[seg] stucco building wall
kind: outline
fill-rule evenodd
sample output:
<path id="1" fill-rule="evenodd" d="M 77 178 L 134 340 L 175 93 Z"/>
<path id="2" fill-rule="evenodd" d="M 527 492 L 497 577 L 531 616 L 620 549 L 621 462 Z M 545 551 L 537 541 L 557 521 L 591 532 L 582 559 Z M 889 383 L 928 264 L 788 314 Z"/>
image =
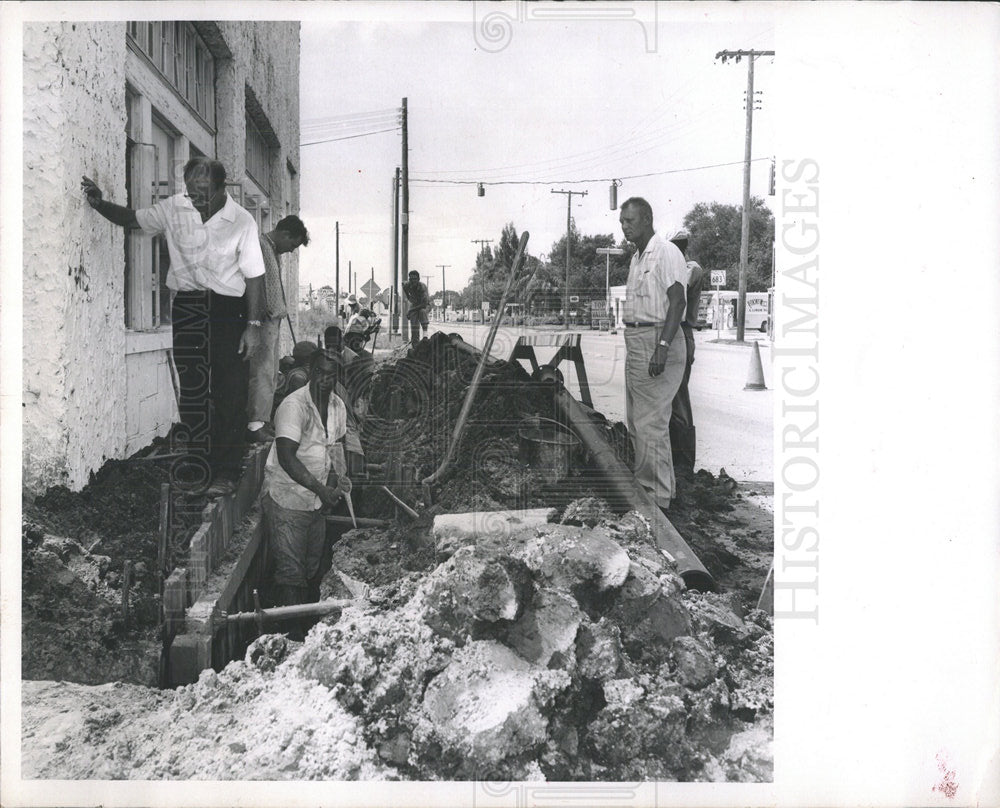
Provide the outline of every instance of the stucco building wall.
<path id="1" fill-rule="evenodd" d="M 123 230 L 95 217 L 80 193 L 80 176 L 86 174 L 106 188 L 124 186 L 124 25 L 72 23 L 29 23 L 24 26 L 24 315 L 24 486 L 30 489 L 60 483 L 76 489 L 86 484 L 89 472 L 100 467 L 106 458 L 120 456 L 125 447 L 125 416 L 119 395 L 125 385 Z"/>
<path id="2" fill-rule="evenodd" d="M 90 209 L 80 191 L 80 175 L 92 177 L 111 201 L 126 205 L 126 79 L 134 84 L 140 60 L 126 45 L 126 22 L 78 23 L 28 23 L 24 29 L 24 404 L 23 487 L 29 496 L 57 483 L 79 491 L 108 458 L 124 458 L 167 432 L 177 414 L 168 358 L 169 326 L 137 331 L 125 327 L 125 233 Z M 271 227 L 287 212 L 298 212 L 298 182 L 287 169 L 289 161 L 298 172 L 298 91 L 299 27 L 297 23 L 220 22 L 198 24 L 211 27 L 230 55 L 216 59 L 216 132 L 206 145 L 226 164 L 231 181 L 245 182 L 246 88 L 249 84 L 281 143 L 271 162 Z M 285 256 L 286 289 L 298 289 L 297 256 Z M 153 95 L 153 101 L 184 107 L 168 90 Z M 155 76 L 139 83 L 140 91 L 154 83 Z M 282 341 L 289 346 L 286 324 Z"/>

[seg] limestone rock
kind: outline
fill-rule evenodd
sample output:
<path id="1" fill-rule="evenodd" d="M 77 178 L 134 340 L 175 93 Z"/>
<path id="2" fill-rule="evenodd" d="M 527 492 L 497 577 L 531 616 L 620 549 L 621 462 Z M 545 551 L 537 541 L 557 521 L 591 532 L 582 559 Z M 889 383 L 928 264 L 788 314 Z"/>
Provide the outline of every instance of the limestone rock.
<path id="1" fill-rule="evenodd" d="M 499 511 L 485 511 L 451 514 L 440 514 L 435 516 L 432 529 L 437 554 L 439 558 L 447 558 L 460 548 L 487 540 L 508 541 L 514 534 L 546 524 L 555 514 L 555 509 L 549 508 Z"/>
<path id="2" fill-rule="evenodd" d="M 247 649 L 244 660 L 249 664 L 264 672 L 273 672 L 289 653 L 289 646 L 287 636 L 280 634 L 266 634 L 253 641 Z"/>
<path id="3" fill-rule="evenodd" d="M 543 667 L 572 667 L 575 662 L 574 644 L 583 616 L 575 601 L 567 595 L 551 590 L 545 590 L 538 593 L 529 607 L 507 633 L 506 644 L 527 660 Z"/>
<path id="4" fill-rule="evenodd" d="M 553 587 L 569 591 L 581 586 L 593 586 L 599 592 L 619 587 L 624 583 L 629 572 L 630 560 L 627 552 L 611 538 L 603 528 L 584 528 L 561 525 L 547 525 L 538 529 L 538 536 L 513 550 L 513 555 L 523 560 L 532 571 L 549 582 Z"/>
<path id="5" fill-rule="evenodd" d="M 579 629 L 576 641 L 577 671 L 582 677 L 600 680 L 610 679 L 618 670 L 621 659 L 621 642 L 620 631 L 616 625 L 605 619 L 596 624 L 584 623 Z"/>
<path id="6" fill-rule="evenodd" d="M 684 636 L 674 639 L 672 646 L 672 653 L 674 658 L 676 679 L 682 684 L 693 689 L 701 688 L 713 681 L 717 673 L 717 668 L 708 649 L 696 638 L 688 636 Z"/>
<path id="7" fill-rule="evenodd" d="M 542 711 L 556 695 L 571 684 L 569 676 L 563 671 L 542 669 L 525 661 L 511 650 L 496 641 L 472 641 L 457 651 L 448 667 L 428 684 L 414 736 L 423 740 L 436 739 L 444 750 L 462 755 L 471 767 L 492 765 L 546 741 L 548 721 Z"/>

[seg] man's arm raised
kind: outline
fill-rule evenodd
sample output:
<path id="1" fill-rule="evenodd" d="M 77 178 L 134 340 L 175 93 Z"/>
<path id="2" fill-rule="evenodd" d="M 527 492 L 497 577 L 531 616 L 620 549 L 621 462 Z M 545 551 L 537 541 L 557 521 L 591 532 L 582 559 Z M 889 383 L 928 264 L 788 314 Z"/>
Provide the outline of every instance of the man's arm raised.
<path id="1" fill-rule="evenodd" d="M 96 184 L 84 175 L 81 184 L 81 188 L 85 194 L 88 202 L 92 208 L 113 224 L 127 228 L 139 228 L 135 213 L 132 209 L 114 204 L 103 199 L 103 194 Z"/>

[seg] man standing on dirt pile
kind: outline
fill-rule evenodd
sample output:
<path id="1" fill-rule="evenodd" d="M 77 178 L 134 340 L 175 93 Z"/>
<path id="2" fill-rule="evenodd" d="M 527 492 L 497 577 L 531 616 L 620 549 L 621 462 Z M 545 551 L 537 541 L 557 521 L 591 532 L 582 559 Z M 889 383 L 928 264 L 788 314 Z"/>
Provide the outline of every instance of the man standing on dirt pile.
<path id="1" fill-rule="evenodd" d="M 624 314 L 626 357 L 625 373 L 627 426 L 635 448 L 634 477 L 651 495 L 658 506 L 665 512 L 675 494 L 676 484 L 673 468 L 669 428 L 671 405 L 683 378 L 687 352 L 684 339 L 676 339 L 685 308 L 687 271 L 681 250 L 653 230 L 653 212 L 647 200 L 633 196 L 621 205 L 620 222 L 625 238 L 636 246 L 636 250 L 631 259 L 627 281 Z"/>
<path id="2" fill-rule="evenodd" d="M 278 368 L 278 351 L 281 321 L 288 313 L 287 304 L 281 279 L 280 256 L 309 244 L 309 234 L 300 218 L 294 215 L 289 215 L 280 220 L 273 230 L 260 236 L 260 244 L 265 267 L 265 291 L 266 313 L 261 330 L 262 344 L 250 361 L 247 438 L 249 442 L 262 443 L 273 438 L 273 431 L 266 426 L 271 418 Z"/>
<path id="3" fill-rule="evenodd" d="M 248 363 L 259 347 L 264 313 L 264 265 L 256 224 L 251 214 L 235 203 L 225 190 L 226 170 L 221 162 L 201 156 L 190 159 L 184 166 L 183 177 L 186 191 L 160 201 L 148 208 L 134 210 L 105 201 L 96 183 L 84 176 L 81 185 L 90 206 L 113 224 L 165 237 L 170 261 L 165 284 L 174 292 L 171 310 L 173 351 L 180 387 L 178 409 L 188 452 L 203 456 L 211 482 L 208 491 L 211 495 L 232 492 L 241 469 L 247 419 Z"/>
<path id="4" fill-rule="evenodd" d="M 693 473 L 696 457 L 696 435 L 688 386 L 695 353 L 694 329 L 697 325 L 700 296 L 705 270 L 696 262 L 690 259 L 686 263 L 687 273 L 685 317 L 680 323 L 686 346 L 686 359 L 683 376 L 678 391 L 673 400 L 669 428 L 674 464 Z M 669 240 L 676 245 L 686 260 L 690 235 L 686 229 L 680 229 Z"/>
<path id="5" fill-rule="evenodd" d="M 430 302 L 427 286 L 421 282 L 419 272 L 411 270 L 408 274 L 408 280 L 403 284 L 402 288 L 408 303 L 408 307 L 406 316 L 409 324 L 411 345 L 415 346 L 419 341 L 421 336 L 426 337 L 428 329 L 428 309 Z"/>
<path id="6" fill-rule="evenodd" d="M 263 506 L 268 543 L 274 562 L 275 599 L 279 606 L 318 601 L 319 580 L 324 572 L 321 568 L 326 532 L 323 508 L 332 508 L 352 488 L 347 474 L 342 441 L 346 432 L 346 408 L 334 390 L 340 366 L 339 357 L 331 351 L 319 350 L 311 358 L 309 384 L 290 394 L 279 407 L 275 416 L 275 442 L 270 451 L 265 468 Z"/>

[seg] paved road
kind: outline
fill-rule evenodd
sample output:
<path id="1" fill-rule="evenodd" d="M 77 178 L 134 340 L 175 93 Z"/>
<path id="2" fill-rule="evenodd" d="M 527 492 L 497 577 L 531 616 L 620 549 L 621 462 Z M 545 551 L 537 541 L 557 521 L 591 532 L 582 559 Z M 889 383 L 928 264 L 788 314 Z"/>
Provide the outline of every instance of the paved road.
<path id="1" fill-rule="evenodd" d="M 751 350 L 745 346 L 715 342 L 716 331 L 696 332 L 696 357 L 690 387 L 698 438 L 698 466 L 717 474 L 722 467 L 737 480 L 773 481 L 773 398 L 770 368 L 770 344 L 762 334 L 748 332 L 747 340 L 758 340 L 767 391 L 744 391 L 750 366 Z M 621 331 L 615 334 L 592 331 L 571 332 L 583 334 L 582 345 L 594 407 L 611 420 L 624 420 L 624 337 Z M 555 330 L 511 327 L 499 329 L 491 354 L 507 359 L 521 334 L 560 334 Z M 488 336 L 488 327 L 480 324 L 431 322 L 429 330 L 459 333 L 466 341 L 481 347 Z M 579 397 L 576 375 L 570 363 L 561 366 L 569 390 Z M 545 362 L 557 349 L 540 347 L 535 349 L 540 363 Z M 735 339 L 735 330 L 722 333 L 722 338 Z"/>

